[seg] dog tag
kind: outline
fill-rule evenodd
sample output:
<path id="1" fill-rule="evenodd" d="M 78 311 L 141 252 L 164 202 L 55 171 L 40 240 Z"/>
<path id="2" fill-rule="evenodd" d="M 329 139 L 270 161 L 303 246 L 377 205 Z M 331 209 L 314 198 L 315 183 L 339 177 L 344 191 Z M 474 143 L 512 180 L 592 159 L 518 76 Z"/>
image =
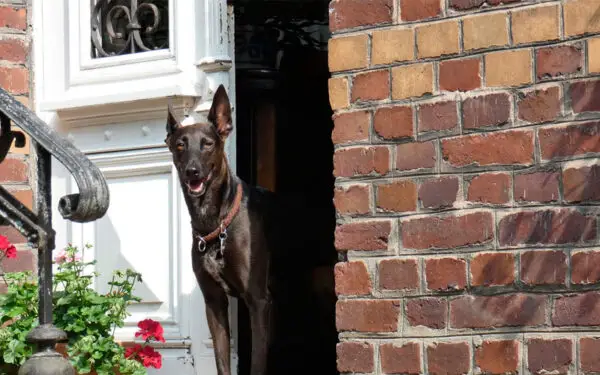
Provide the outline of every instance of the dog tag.
<path id="1" fill-rule="evenodd" d="M 223 255 L 225 247 L 225 241 L 227 238 L 227 233 L 226 229 L 223 229 L 219 235 L 220 243 L 220 252 L 221 256 Z"/>

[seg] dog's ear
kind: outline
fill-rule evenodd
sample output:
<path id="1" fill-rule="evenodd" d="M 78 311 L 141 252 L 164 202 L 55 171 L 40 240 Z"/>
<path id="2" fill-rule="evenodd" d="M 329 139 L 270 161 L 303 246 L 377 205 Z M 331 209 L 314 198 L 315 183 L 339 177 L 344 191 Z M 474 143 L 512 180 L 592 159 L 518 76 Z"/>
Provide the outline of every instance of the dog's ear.
<path id="1" fill-rule="evenodd" d="M 208 119 L 216 128 L 221 137 L 225 138 L 229 135 L 233 128 L 232 123 L 231 108 L 229 98 L 223 85 L 221 84 L 218 88 L 214 96 L 212 105 L 208 115 Z"/>
<path id="2" fill-rule="evenodd" d="M 168 108 L 168 114 L 166 126 L 167 138 L 164 140 L 167 142 L 169 138 L 176 130 L 182 126 L 179 121 L 177 121 L 176 117 L 175 117 L 173 109 L 171 105 L 169 105 Z"/>

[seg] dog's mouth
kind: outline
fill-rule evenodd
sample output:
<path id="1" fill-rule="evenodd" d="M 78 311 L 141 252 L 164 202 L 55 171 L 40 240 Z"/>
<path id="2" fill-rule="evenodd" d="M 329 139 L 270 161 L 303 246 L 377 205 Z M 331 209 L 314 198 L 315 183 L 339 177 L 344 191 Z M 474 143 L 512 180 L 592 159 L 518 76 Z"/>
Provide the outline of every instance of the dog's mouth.
<path id="1" fill-rule="evenodd" d="M 199 196 L 204 194 L 205 193 L 207 184 L 209 183 L 212 177 L 212 170 L 206 177 L 197 179 L 191 179 L 186 182 L 187 187 L 190 194 L 193 195 Z"/>

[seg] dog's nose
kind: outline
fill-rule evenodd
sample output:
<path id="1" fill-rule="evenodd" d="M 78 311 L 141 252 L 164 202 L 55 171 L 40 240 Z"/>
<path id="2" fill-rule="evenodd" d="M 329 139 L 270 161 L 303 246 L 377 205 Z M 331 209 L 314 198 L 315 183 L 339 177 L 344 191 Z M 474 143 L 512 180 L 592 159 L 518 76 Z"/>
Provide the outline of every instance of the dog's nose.
<path id="1" fill-rule="evenodd" d="M 195 178 L 199 177 L 199 172 L 197 168 L 193 167 L 186 169 L 186 177 L 191 178 Z"/>

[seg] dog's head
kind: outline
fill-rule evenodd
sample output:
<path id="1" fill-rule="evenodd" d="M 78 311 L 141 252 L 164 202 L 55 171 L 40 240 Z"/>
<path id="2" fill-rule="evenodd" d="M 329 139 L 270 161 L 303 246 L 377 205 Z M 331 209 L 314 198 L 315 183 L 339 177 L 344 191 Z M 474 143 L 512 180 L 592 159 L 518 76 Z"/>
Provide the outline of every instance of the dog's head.
<path id="1" fill-rule="evenodd" d="M 227 137 L 233 128 L 232 123 L 230 102 L 224 87 L 220 85 L 214 96 L 212 105 L 208 115 L 208 123 L 199 123 L 186 126 L 182 126 L 169 107 L 166 129 L 168 134 L 165 140 L 173 156 L 173 161 L 178 171 L 181 180 L 186 186 L 189 194 L 193 196 L 200 196 L 204 194 L 214 179 L 223 176 L 227 166 L 224 145 Z"/>

